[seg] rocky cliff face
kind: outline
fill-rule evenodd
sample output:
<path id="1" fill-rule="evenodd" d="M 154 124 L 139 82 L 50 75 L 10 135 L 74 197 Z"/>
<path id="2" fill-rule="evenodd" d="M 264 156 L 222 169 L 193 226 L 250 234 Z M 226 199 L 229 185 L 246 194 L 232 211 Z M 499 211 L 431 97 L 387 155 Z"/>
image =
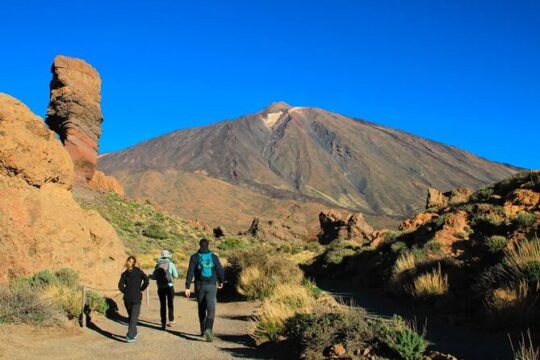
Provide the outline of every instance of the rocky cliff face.
<path id="1" fill-rule="evenodd" d="M 101 125 L 103 118 L 100 106 L 101 96 L 101 80 L 97 71 L 83 60 L 61 56 L 57 56 L 54 60 L 51 70 L 53 75 L 50 85 L 50 102 L 46 118 L 46 122 L 52 130 L 58 133 L 67 150 L 73 159 L 76 178 L 91 180 L 96 169 L 98 144 L 101 133 Z"/>
<path id="2" fill-rule="evenodd" d="M 44 269 L 56 270 L 67 266 L 81 273 L 82 281 L 92 286 L 114 287 L 125 256 L 124 248 L 112 227 L 96 211 L 85 211 L 74 201 L 71 191 L 74 167 L 69 155 L 56 138 L 55 134 L 47 128 L 41 119 L 33 114 L 24 104 L 6 94 L 0 94 L 0 283 L 4 283 L 14 276 L 31 273 Z"/>
<path id="3" fill-rule="evenodd" d="M 103 118 L 100 105 L 101 97 L 101 80 L 98 71 L 81 59 L 62 56 L 57 56 L 54 60 L 51 70 L 53 75 L 50 85 L 50 102 L 47 115 L 46 122 L 52 130 L 58 133 L 66 149 L 71 156 L 75 169 L 75 180 L 91 187 L 101 192 L 114 192 L 120 195 L 124 194 L 123 187 L 114 177 L 108 176 L 102 172 L 96 172 L 98 146 Z"/>

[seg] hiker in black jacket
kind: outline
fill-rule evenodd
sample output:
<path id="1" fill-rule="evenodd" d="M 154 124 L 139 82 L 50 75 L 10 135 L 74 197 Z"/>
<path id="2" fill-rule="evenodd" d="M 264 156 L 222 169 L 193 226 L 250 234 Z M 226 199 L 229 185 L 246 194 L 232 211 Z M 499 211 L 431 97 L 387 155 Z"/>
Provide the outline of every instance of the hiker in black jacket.
<path id="1" fill-rule="evenodd" d="M 137 267 L 136 266 L 136 258 L 133 256 L 129 256 L 126 262 L 126 269 L 122 274 L 118 284 L 119 290 L 124 294 L 123 298 L 126 309 L 128 313 L 128 324 L 127 342 L 132 343 L 136 341 L 138 334 L 136 325 L 137 325 L 142 299 L 142 292 L 149 286 L 149 280 L 146 274 Z"/>
<path id="2" fill-rule="evenodd" d="M 189 298 L 191 294 L 190 286 L 193 278 L 195 278 L 195 290 L 197 294 L 198 310 L 199 319 L 200 323 L 201 335 L 206 337 L 206 341 L 210 342 L 214 340 L 212 332 L 215 314 L 217 289 L 222 289 L 224 281 L 224 270 L 217 256 L 209 251 L 209 241 L 206 239 L 201 239 L 199 243 L 200 248 L 197 253 L 193 254 L 190 258 L 188 272 L 186 280 L 185 295 Z"/>

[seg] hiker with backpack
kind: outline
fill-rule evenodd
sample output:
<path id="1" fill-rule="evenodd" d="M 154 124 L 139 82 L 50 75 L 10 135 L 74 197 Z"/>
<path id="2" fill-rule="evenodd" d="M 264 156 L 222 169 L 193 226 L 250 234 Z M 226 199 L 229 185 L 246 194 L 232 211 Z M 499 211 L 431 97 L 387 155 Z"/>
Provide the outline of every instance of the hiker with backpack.
<path id="1" fill-rule="evenodd" d="M 195 288 L 198 305 L 198 313 L 200 324 L 201 336 L 204 336 L 208 342 L 213 342 L 213 335 L 212 331 L 215 315 L 217 289 L 223 288 L 224 278 L 224 270 L 220 262 L 218 257 L 209 250 L 209 240 L 202 238 L 199 243 L 199 249 L 197 253 L 193 254 L 190 258 L 188 271 L 186 279 L 185 295 L 189 298 L 191 294 L 190 286 L 193 278 L 195 278 Z"/>
<path id="2" fill-rule="evenodd" d="M 158 294 L 160 302 L 160 313 L 162 330 L 166 330 L 166 326 L 171 326 L 175 323 L 174 316 L 174 297 L 175 293 L 173 280 L 179 278 L 179 274 L 175 265 L 171 260 L 172 254 L 167 250 L 161 250 L 161 257 L 157 259 L 157 262 L 152 277 L 156 281 L 158 289 Z M 167 314 L 168 316 L 168 323 L 167 320 Z M 167 307 L 168 309 L 168 315 L 167 312 Z"/>
<path id="3" fill-rule="evenodd" d="M 142 292 L 149 286 L 149 280 L 146 274 L 136 266 L 137 262 L 136 258 L 133 256 L 129 256 L 126 261 L 126 269 L 122 274 L 118 284 L 118 288 L 123 294 L 123 299 L 128 315 L 128 332 L 126 336 L 128 344 L 135 342 L 139 334 L 136 327 L 140 311 L 142 299 Z"/>

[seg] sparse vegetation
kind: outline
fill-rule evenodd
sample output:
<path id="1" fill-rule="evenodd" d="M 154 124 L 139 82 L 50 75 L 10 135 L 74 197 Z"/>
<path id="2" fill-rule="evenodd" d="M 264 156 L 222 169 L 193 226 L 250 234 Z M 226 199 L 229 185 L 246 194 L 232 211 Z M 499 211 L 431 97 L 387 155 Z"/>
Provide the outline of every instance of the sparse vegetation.
<path id="1" fill-rule="evenodd" d="M 405 252 L 398 257 L 395 262 L 393 268 L 392 274 L 395 281 L 403 274 L 415 270 L 417 263 L 417 258 L 415 254 L 411 252 Z"/>
<path id="2" fill-rule="evenodd" d="M 78 274 L 71 269 L 65 268 L 54 273 L 48 270 L 44 270 L 28 277 L 19 277 L 12 280 L 7 288 L 0 288 L 0 322 L 27 323 L 45 325 L 56 325 L 62 322 L 62 318 L 75 319 L 81 315 L 82 309 L 82 301 Z M 106 313 L 108 306 L 105 298 L 90 290 L 87 294 L 87 311 L 94 311 L 102 314 Z"/>
<path id="3" fill-rule="evenodd" d="M 526 228 L 532 225 L 536 222 L 536 215 L 533 213 L 531 213 L 524 211 L 518 214 L 514 221 L 514 224 L 519 228 Z"/>
<path id="4" fill-rule="evenodd" d="M 436 269 L 418 276 L 414 280 L 410 292 L 414 297 L 422 298 L 445 295 L 448 291 L 449 287 L 448 278 L 444 273 L 443 275 L 440 264 Z"/>
<path id="5" fill-rule="evenodd" d="M 497 253 L 505 249 L 507 245 L 507 238 L 504 236 L 498 235 L 494 235 L 485 239 L 485 244 L 487 247 L 489 252 L 492 253 Z"/>
<path id="6" fill-rule="evenodd" d="M 407 322 L 398 317 L 394 317 L 390 323 L 382 323 L 382 327 L 384 336 L 384 341 L 389 348 L 399 355 L 402 359 L 409 360 L 420 360 L 427 347 L 427 341 L 424 339 L 425 333 L 419 334 L 416 329 L 415 325 Z"/>
<path id="7" fill-rule="evenodd" d="M 531 334 L 529 329 L 527 332 L 527 338 L 522 332 L 521 336 L 521 340 L 519 342 L 519 346 L 516 350 L 510 337 L 510 342 L 514 356 L 514 360 L 540 360 L 540 348 L 534 345 Z"/>
<path id="8" fill-rule="evenodd" d="M 531 282 L 540 282 L 540 241 L 536 239 L 534 240 L 524 240 L 515 248 L 506 251 L 504 262 L 514 279 L 522 279 Z"/>
<path id="9" fill-rule="evenodd" d="M 400 253 L 404 250 L 407 249 L 407 245 L 403 242 L 399 241 L 395 241 L 397 242 L 392 243 L 391 248 L 392 252 L 396 253 Z"/>
<path id="10" fill-rule="evenodd" d="M 479 190 L 473 194 L 470 198 L 471 202 L 476 202 L 476 203 L 489 201 L 494 192 L 493 188 L 490 187 L 486 187 Z"/>

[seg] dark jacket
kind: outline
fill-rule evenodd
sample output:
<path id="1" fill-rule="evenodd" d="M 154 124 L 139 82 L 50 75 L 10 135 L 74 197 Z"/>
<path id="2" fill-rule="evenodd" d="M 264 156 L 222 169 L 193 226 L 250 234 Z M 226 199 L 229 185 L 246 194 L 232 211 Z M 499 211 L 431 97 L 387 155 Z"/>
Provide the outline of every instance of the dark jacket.
<path id="1" fill-rule="evenodd" d="M 188 271 L 186 279 L 186 289 L 190 288 L 189 287 L 194 277 L 196 282 L 212 283 L 214 284 L 218 282 L 220 283 L 224 283 L 225 274 L 222 266 L 218 257 L 214 254 L 212 254 L 214 265 L 214 269 L 211 280 L 203 281 L 201 279 L 201 275 L 199 271 L 197 271 L 198 253 L 206 253 L 211 252 L 207 249 L 200 249 L 197 253 L 193 254 L 190 258 Z"/>
<path id="2" fill-rule="evenodd" d="M 137 267 L 135 267 L 131 270 L 127 270 L 123 272 L 120 279 L 118 284 L 118 288 L 124 295 L 124 301 L 134 303 L 140 303 L 142 299 L 142 292 L 147 288 L 149 284 L 149 280 L 147 275 L 141 270 Z"/>

